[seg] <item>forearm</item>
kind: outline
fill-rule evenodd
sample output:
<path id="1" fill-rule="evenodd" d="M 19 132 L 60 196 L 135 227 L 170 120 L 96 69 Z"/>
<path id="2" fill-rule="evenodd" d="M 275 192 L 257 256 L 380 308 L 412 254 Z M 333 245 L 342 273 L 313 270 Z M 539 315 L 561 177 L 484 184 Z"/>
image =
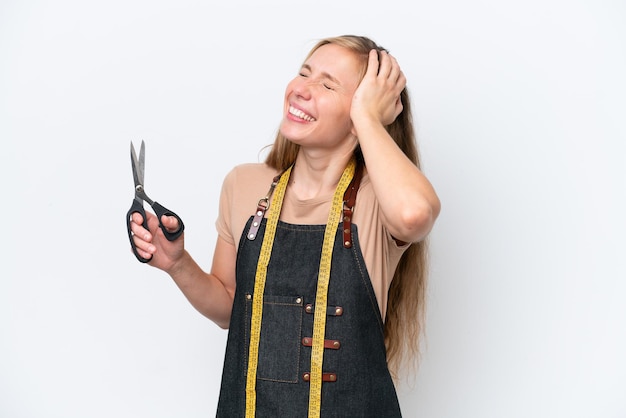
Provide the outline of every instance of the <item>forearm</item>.
<path id="1" fill-rule="evenodd" d="M 370 179 L 380 206 L 385 223 L 392 234 L 396 239 L 407 242 L 413 242 L 420 241 L 429 233 L 440 211 L 440 203 L 437 195 L 431 183 L 407 156 L 402 151 L 388 134 L 383 125 L 376 121 L 365 118 L 355 121 L 355 127 Z"/>
<path id="2" fill-rule="evenodd" d="M 186 251 L 180 261 L 168 272 L 176 284 L 194 308 L 202 314 L 213 321 L 219 326 L 224 329 L 228 328 L 231 314 L 233 299 L 233 295 L 219 279 L 215 275 L 205 272 L 201 268 Z"/>

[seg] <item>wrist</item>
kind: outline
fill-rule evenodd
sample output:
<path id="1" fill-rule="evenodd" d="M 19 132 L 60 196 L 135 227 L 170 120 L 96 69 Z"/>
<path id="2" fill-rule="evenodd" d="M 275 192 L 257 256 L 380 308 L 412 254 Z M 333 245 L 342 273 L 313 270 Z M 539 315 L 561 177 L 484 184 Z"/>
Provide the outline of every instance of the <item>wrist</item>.
<path id="1" fill-rule="evenodd" d="M 167 272 L 173 279 L 180 276 L 184 276 L 189 268 L 189 262 L 191 259 L 191 257 L 187 251 L 183 250 L 181 255 L 175 260 L 167 271 Z"/>

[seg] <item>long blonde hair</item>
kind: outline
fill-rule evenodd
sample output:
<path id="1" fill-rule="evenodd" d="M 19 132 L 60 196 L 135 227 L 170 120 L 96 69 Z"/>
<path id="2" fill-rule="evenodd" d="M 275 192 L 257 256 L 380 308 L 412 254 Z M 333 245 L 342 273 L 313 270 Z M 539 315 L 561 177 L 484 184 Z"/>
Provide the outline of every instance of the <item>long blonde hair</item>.
<path id="1" fill-rule="evenodd" d="M 387 350 L 387 360 L 392 374 L 397 378 L 402 366 L 406 364 L 416 367 L 419 356 L 420 340 L 424 330 L 426 293 L 428 269 L 428 239 L 416 243 L 412 243 L 402 256 L 396 269 L 389 290 L 384 330 L 385 342 Z M 409 94 L 406 87 L 401 94 L 403 110 L 397 118 L 386 129 L 398 146 L 419 169 L 420 164 L 412 118 Z M 361 79 L 367 68 L 369 51 L 373 49 L 380 51 L 387 51 L 367 37 L 350 35 L 321 39 L 307 55 L 307 59 L 320 47 L 327 44 L 334 44 L 348 49 L 361 59 L 362 63 Z M 264 162 L 277 170 L 284 170 L 296 161 L 299 147 L 279 132 Z M 355 153 L 362 158 L 361 151 L 358 146 Z"/>

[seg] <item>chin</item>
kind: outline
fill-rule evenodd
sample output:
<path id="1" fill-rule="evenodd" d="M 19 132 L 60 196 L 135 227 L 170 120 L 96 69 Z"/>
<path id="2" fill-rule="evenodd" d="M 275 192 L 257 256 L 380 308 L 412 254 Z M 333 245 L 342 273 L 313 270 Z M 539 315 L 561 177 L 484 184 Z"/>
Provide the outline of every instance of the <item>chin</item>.
<path id="1" fill-rule="evenodd" d="M 279 129 L 279 133 L 286 138 L 291 141 L 295 143 L 299 143 L 299 139 L 301 139 L 302 135 L 299 135 L 296 131 L 296 129 L 291 129 L 283 123 L 280 127 Z"/>

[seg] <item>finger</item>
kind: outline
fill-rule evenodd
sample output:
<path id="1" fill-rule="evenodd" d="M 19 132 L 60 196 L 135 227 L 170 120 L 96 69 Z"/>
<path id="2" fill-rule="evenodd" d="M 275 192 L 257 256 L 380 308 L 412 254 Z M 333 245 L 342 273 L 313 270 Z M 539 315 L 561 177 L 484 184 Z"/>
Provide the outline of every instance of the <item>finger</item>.
<path id="1" fill-rule="evenodd" d="M 378 74 L 379 66 L 379 61 L 378 54 L 377 50 L 373 49 L 371 49 L 369 54 L 367 71 L 365 76 L 368 77 L 374 77 Z"/>
<path id="2" fill-rule="evenodd" d="M 144 241 L 149 242 L 152 240 L 152 236 L 151 236 L 150 232 L 143 227 L 141 222 L 137 222 L 133 220 L 130 225 L 133 236 L 139 238 Z M 139 216 L 139 220 L 143 220 L 140 214 Z"/>
<path id="3" fill-rule="evenodd" d="M 398 117 L 403 110 L 403 105 L 400 97 L 399 97 L 395 105 L 395 113 L 394 120 Z"/>
<path id="4" fill-rule="evenodd" d="M 400 91 L 404 90 L 405 87 L 407 82 L 406 77 L 402 71 L 401 70 L 397 81 L 397 85 L 400 89 Z"/>
<path id="5" fill-rule="evenodd" d="M 400 79 L 402 72 L 399 65 L 397 61 L 393 56 L 389 55 L 390 65 L 390 70 L 389 79 L 392 80 L 397 83 Z"/>
<path id="6" fill-rule="evenodd" d="M 174 232 L 178 230 L 180 226 L 179 225 L 178 219 L 176 217 L 163 215 L 161 218 L 161 222 L 168 232 Z"/>
<path id="7" fill-rule="evenodd" d="M 380 61 L 378 73 L 379 76 L 385 79 L 389 78 L 392 70 L 392 61 L 388 53 L 384 51 L 380 51 Z"/>
<path id="8" fill-rule="evenodd" d="M 138 212 L 133 212 L 131 215 L 131 222 L 141 225 L 143 223 L 143 219 L 142 215 Z"/>
<path id="9" fill-rule="evenodd" d="M 149 259 L 152 257 L 153 253 L 145 251 L 138 247 L 136 247 L 135 250 L 137 254 L 138 255 L 142 258 L 145 259 Z M 133 248 L 131 248 L 131 253 L 133 253 Z"/>
<path id="10" fill-rule="evenodd" d="M 132 237 L 135 248 L 144 252 L 151 254 L 155 252 L 156 248 L 152 242 L 152 238 L 150 234 L 146 232 L 142 234 L 140 230 L 140 233 L 136 234 L 134 233 Z M 146 231 L 142 227 L 141 230 Z M 146 258 L 148 257 L 143 257 Z"/>
<path id="11" fill-rule="evenodd" d="M 391 88 L 392 91 L 396 99 L 396 101 L 401 101 L 401 97 L 402 93 L 405 89 L 406 83 L 403 81 L 399 81 L 395 86 Z"/>
<path id="12" fill-rule="evenodd" d="M 135 212 L 131 214 L 131 221 L 132 223 L 136 223 L 140 225 L 143 225 L 144 220 L 142 215 L 138 212 Z M 154 223 L 156 219 L 156 217 L 152 214 L 150 212 L 146 212 L 146 216 L 149 228 L 153 228 Z"/>

